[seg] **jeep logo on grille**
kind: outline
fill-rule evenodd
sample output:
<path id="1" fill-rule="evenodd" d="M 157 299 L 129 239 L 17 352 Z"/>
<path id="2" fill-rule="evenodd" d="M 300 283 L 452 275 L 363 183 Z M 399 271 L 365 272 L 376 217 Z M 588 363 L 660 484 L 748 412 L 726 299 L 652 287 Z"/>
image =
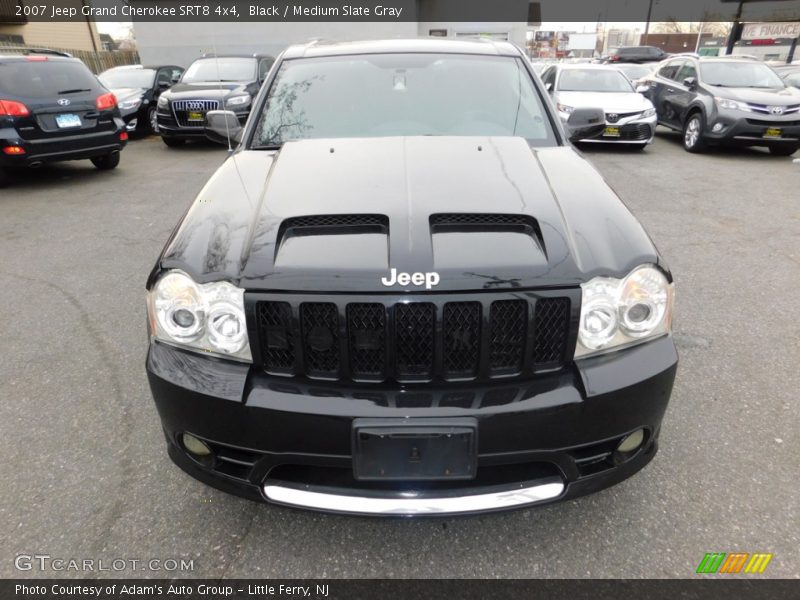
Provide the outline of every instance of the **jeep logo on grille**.
<path id="1" fill-rule="evenodd" d="M 419 286 L 424 284 L 426 289 L 430 289 L 439 283 L 441 277 L 435 272 L 428 272 L 424 273 L 420 272 L 410 273 L 404 272 L 398 273 L 396 268 L 392 267 L 390 277 L 380 278 L 383 285 L 389 287 L 397 284 L 405 286 L 411 284 Z"/>
<path id="2" fill-rule="evenodd" d="M 775 106 L 771 108 L 771 113 L 775 115 L 782 115 L 784 112 L 784 107 L 780 106 Z"/>

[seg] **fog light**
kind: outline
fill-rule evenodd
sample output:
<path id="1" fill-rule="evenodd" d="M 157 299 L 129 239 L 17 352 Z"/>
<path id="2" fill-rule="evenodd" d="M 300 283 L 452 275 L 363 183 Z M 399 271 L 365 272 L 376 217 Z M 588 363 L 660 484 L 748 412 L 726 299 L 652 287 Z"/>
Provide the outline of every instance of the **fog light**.
<path id="1" fill-rule="evenodd" d="M 724 127 L 725 126 L 721 123 L 717 123 L 712 127 L 712 131 L 716 133 L 721 132 Z"/>
<path id="2" fill-rule="evenodd" d="M 630 453 L 638 449 L 642 444 L 644 440 L 644 429 L 638 429 L 624 438 L 617 447 L 617 452 L 624 454 Z"/>
<path id="3" fill-rule="evenodd" d="M 182 433 L 182 443 L 185 449 L 190 453 L 198 457 L 206 457 L 211 455 L 212 451 L 205 442 L 194 436 L 188 433 Z"/>

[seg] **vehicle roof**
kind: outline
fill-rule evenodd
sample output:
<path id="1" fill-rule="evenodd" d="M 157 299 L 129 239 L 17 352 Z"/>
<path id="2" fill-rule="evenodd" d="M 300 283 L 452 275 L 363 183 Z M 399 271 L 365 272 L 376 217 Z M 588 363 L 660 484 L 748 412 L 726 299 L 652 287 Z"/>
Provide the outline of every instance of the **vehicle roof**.
<path id="1" fill-rule="evenodd" d="M 584 70 L 588 69 L 595 70 L 618 71 L 620 66 L 644 66 L 633 63 L 623 65 L 597 64 L 591 63 L 558 63 L 557 67 L 562 70 Z"/>
<path id="2" fill-rule="evenodd" d="M 15 53 L 3 54 L 1 49 L 0 52 L 0 60 L 7 61 L 21 61 L 36 62 L 45 60 L 50 61 L 73 62 L 77 61 L 81 62 L 79 58 L 68 56 L 55 55 L 44 53 L 29 53 L 31 54 Z"/>
<path id="3" fill-rule="evenodd" d="M 385 53 L 441 53 L 504 56 L 519 56 L 520 52 L 514 45 L 508 42 L 500 42 L 482 39 L 472 40 L 463 40 L 427 38 L 398 39 L 338 42 L 316 40 L 306 44 L 289 46 L 283 55 L 285 59 L 347 55 Z"/>
<path id="4" fill-rule="evenodd" d="M 153 65 L 148 65 L 137 64 L 133 65 L 123 65 L 112 67 L 103 72 L 115 70 L 142 70 L 146 69 L 155 70 L 162 68 L 168 67 L 172 67 L 183 68 L 179 66 L 171 64 Z"/>
<path id="5" fill-rule="evenodd" d="M 223 54 L 205 53 L 195 59 L 196 60 L 202 59 L 219 58 L 253 58 L 257 59 L 266 58 L 274 58 L 274 56 L 264 53 L 239 53 Z"/>

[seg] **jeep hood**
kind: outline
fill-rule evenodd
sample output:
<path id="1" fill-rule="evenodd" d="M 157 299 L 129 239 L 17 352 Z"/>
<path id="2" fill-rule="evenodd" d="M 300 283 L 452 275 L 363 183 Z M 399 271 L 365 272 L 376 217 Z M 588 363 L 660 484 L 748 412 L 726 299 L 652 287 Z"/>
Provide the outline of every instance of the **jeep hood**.
<path id="1" fill-rule="evenodd" d="M 440 281 L 433 291 L 574 286 L 597 275 L 622 276 L 638 264 L 658 262 L 658 253 L 642 227 L 591 165 L 570 147 L 531 149 L 525 139 L 508 137 L 394 137 L 362 139 L 310 140 L 286 143 L 279 151 L 241 151 L 231 156 L 207 183 L 171 237 L 147 285 L 164 269 L 181 268 L 198 281 L 229 280 L 249 290 L 345 292 L 377 292 L 426 291 L 418 285 L 386 287 L 380 281 L 394 269 L 401 273 L 439 273 Z"/>

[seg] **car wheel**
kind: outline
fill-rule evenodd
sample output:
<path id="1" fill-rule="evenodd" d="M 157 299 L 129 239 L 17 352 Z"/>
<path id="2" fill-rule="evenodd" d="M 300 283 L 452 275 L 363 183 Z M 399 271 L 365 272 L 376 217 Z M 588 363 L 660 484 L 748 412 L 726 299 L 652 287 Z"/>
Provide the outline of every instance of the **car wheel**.
<path id="1" fill-rule="evenodd" d="M 788 146 L 783 145 L 779 146 L 770 146 L 768 151 L 772 154 L 776 156 L 789 156 L 797 152 L 799 148 L 796 146 Z"/>
<path id="2" fill-rule="evenodd" d="M 162 141 L 169 147 L 177 147 L 181 146 L 185 143 L 184 139 L 162 136 Z"/>
<path id="3" fill-rule="evenodd" d="M 148 110 L 148 122 L 151 133 L 158 133 L 159 129 L 157 119 L 157 111 L 156 107 L 150 107 Z"/>
<path id="4" fill-rule="evenodd" d="M 702 113 L 696 112 L 690 115 L 684 124 L 683 135 L 683 145 L 686 151 L 695 153 L 703 151 L 706 145 L 703 139 L 702 134 L 704 127 L 704 121 Z"/>
<path id="5" fill-rule="evenodd" d="M 95 167 L 101 170 L 110 170 L 115 168 L 119 165 L 120 159 L 120 153 L 116 151 L 103 156 L 91 158 L 91 161 Z"/>

